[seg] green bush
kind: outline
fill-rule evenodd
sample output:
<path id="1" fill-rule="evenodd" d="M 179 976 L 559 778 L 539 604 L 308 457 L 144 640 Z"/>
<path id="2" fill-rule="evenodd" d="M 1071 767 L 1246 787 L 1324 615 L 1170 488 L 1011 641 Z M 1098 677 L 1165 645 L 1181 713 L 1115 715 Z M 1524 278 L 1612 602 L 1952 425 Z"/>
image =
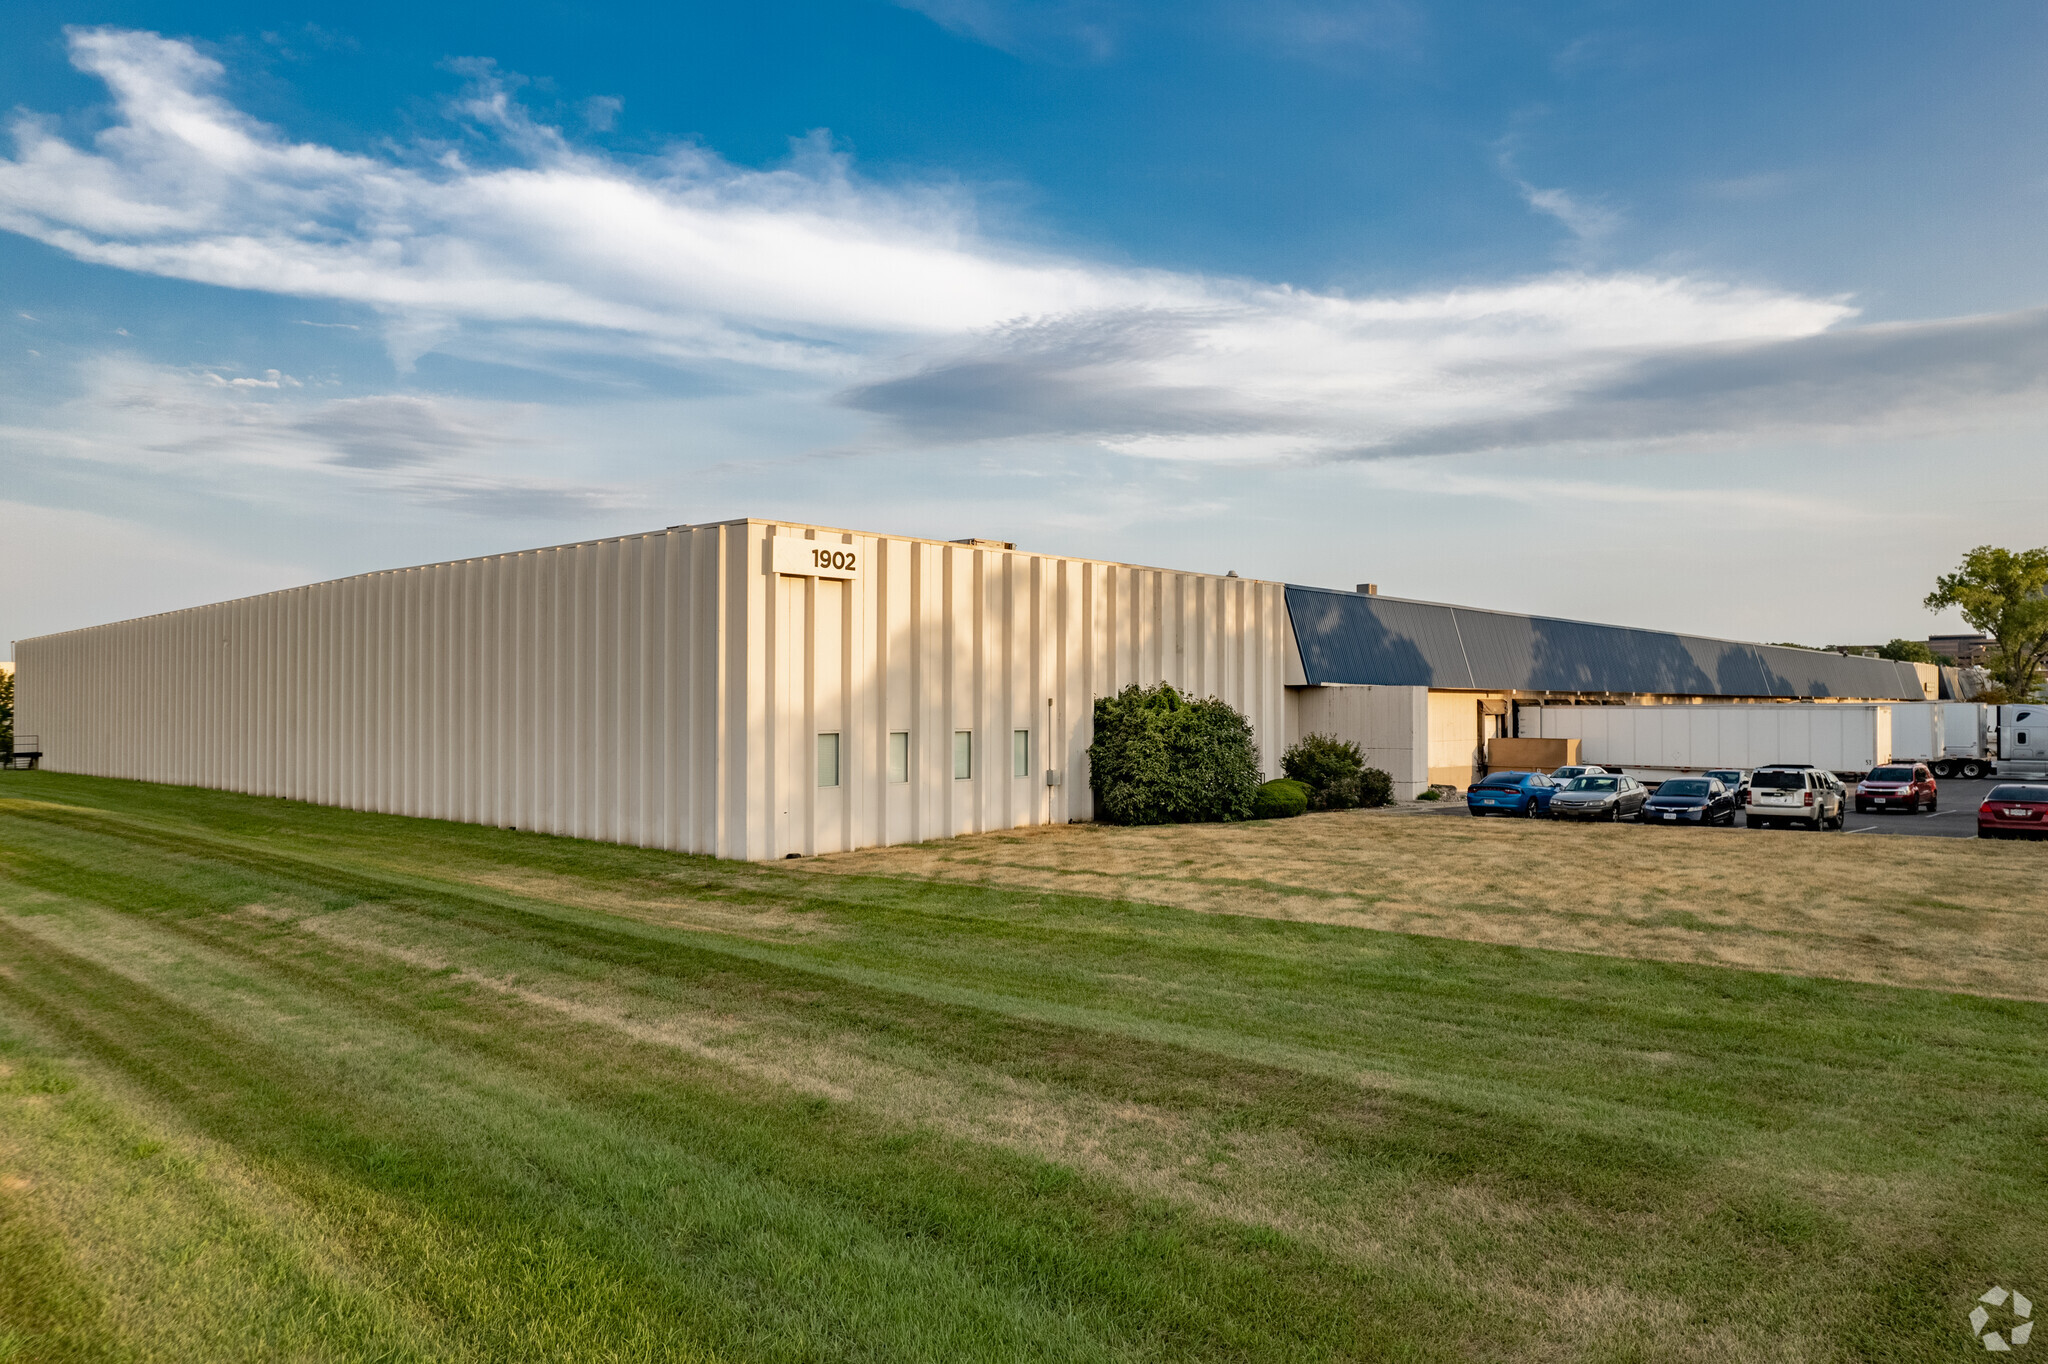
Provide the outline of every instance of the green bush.
<path id="1" fill-rule="evenodd" d="M 1309 734 L 1290 747 L 1283 756 L 1282 767 L 1287 776 L 1301 783 L 1308 789 L 1310 808 L 1317 810 L 1348 809 L 1361 804 L 1361 779 L 1364 768 L 1363 756 L 1357 744 L 1322 734 Z"/>
<path id="2" fill-rule="evenodd" d="M 1130 685 L 1113 697 L 1097 698 L 1094 709 L 1094 738 L 1087 753 L 1097 816 L 1108 822 L 1126 825 L 1249 819 L 1259 782 L 1258 757 L 1248 719 L 1218 698 L 1189 699 L 1165 683 L 1149 688 Z"/>
<path id="3" fill-rule="evenodd" d="M 1251 818 L 1258 819 L 1290 818 L 1304 814 L 1308 805 L 1308 788 L 1301 783 L 1287 778 L 1282 778 L 1262 784 L 1255 792 Z"/>
<path id="4" fill-rule="evenodd" d="M 1394 797 L 1392 776 L 1381 769 L 1368 767 L 1363 769 L 1360 779 L 1360 805 L 1367 808 L 1377 808 L 1392 803 Z"/>

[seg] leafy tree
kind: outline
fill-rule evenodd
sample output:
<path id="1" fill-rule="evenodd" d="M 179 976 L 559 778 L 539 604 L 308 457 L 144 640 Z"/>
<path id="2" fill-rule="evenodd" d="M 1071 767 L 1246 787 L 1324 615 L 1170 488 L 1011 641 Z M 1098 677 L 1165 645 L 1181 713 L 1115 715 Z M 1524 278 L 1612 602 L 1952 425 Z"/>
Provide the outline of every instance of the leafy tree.
<path id="1" fill-rule="evenodd" d="M 14 672 L 10 670 L 0 670 L 0 752 L 11 753 L 13 746 L 13 733 L 15 686 Z"/>
<path id="2" fill-rule="evenodd" d="M 1933 664 L 1940 661 L 1927 644 L 1921 641 L 1895 638 L 1876 650 L 1881 658 L 1902 662 Z"/>
<path id="3" fill-rule="evenodd" d="M 1942 575 L 1923 604 L 1932 611 L 1955 607 L 1967 623 L 1995 641 L 1984 664 L 1994 683 L 2017 700 L 2034 694 L 2037 672 L 2048 655 L 2048 547 L 2015 552 L 1986 545 L 1970 550 L 1955 573 Z"/>
<path id="4" fill-rule="evenodd" d="M 1097 698 L 1094 709 L 1094 737 L 1088 751 L 1091 779 L 1098 814 L 1108 822 L 1126 824 L 1239 820 L 1250 817 L 1260 778 L 1258 756 L 1248 719 L 1219 698 L 1190 699 L 1165 683 L 1149 688 L 1130 685 L 1113 697 Z"/>

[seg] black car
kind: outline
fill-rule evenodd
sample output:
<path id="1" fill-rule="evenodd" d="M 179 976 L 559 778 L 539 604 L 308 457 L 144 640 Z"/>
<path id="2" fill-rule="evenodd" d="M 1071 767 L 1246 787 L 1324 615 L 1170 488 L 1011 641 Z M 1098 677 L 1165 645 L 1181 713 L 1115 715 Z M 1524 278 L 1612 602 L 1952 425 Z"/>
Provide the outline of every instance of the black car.
<path id="1" fill-rule="evenodd" d="M 1648 824 L 1689 823 L 1704 826 L 1719 824 L 1733 827 L 1740 805 L 1734 794 L 1718 779 L 1701 777 L 1672 779 L 1663 782 L 1644 804 L 1640 822 Z"/>

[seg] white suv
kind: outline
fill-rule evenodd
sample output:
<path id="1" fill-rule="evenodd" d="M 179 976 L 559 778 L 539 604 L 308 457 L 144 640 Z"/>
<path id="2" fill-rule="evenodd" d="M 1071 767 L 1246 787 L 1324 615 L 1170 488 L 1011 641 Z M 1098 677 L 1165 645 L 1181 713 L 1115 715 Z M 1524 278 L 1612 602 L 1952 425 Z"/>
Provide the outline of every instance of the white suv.
<path id="1" fill-rule="evenodd" d="M 1751 777 L 1749 800 L 1745 810 L 1745 825 L 1751 828 L 1772 827 L 1780 823 L 1801 823 L 1815 830 L 1845 826 L 1845 792 L 1840 782 L 1830 773 L 1804 765 L 1774 765 L 1757 768 Z"/>

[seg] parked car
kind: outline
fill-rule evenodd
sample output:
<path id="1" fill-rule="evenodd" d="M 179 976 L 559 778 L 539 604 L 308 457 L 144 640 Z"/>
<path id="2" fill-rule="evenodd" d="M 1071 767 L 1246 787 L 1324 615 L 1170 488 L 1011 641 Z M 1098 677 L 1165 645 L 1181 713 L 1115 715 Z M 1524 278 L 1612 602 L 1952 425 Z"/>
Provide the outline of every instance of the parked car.
<path id="1" fill-rule="evenodd" d="M 1885 810 L 1898 809 L 1917 814 L 1923 807 L 1931 813 L 1937 809 L 1937 782 L 1927 764 L 1889 764 L 1871 769 L 1859 783 L 1855 795 L 1855 809 L 1859 814 L 1874 809 Z"/>
<path id="2" fill-rule="evenodd" d="M 1710 769 L 1701 774 L 1706 778 L 1721 781 L 1739 805 L 1747 804 L 1750 782 L 1749 776 L 1740 769 Z"/>
<path id="3" fill-rule="evenodd" d="M 1846 819 L 1844 787 L 1832 774 L 1803 764 L 1760 767 L 1753 772 L 1745 822 L 1749 828 L 1770 828 L 1782 823 L 1802 823 L 1813 829 L 1842 828 Z"/>
<path id="4" fill-rule="evenodd" d="M 1707 826 L 1718 824 L 1733 826 L 1740 807 L 1731 791 L 1720 780 L 1708 777 L 1667 779 L 1650 795 L 1643 806 L 1641 820 L 1645 823 L 1691 823 Z"/>
<path id="5" fill-rule="evenodd" d="M 1554 786 L 1561 789 L 1580 776 L 1607 774 L 1620 774 L 1622 769 L 1598 764 L 1575 764 L 1561 767 L 1548 774 Z"/>
<path id="6" fill-rule="evenodd" d="M 1497 814 L 1533 818 L 1540 814 L 1548 814 L 1556 789 L 1548 777 L 1540 772 L 1510 772 L 1491 773 L 1469 789 L 1467 795 L 1468 809 L 1472 815 Z"/>
<path id="7" fill-rule="evenodd" d="M 1553 818 L 1617 820 L 1633 818 L 1639 815 L 1649 795 L 1641 783 L 1624 775 L 1604 774 L 1578 776 L 1554 795 L 1550 805 L 1550 812 Z"/>
<path id="8" fill-rule="evenodd" d="M 1977 815 L 1978 837 L 2007 839 L 2022 838 L 2037 839 L 2048 836 L 2048 784 L 2002 784 L 1993 788 L 1980 804 Z"/>

